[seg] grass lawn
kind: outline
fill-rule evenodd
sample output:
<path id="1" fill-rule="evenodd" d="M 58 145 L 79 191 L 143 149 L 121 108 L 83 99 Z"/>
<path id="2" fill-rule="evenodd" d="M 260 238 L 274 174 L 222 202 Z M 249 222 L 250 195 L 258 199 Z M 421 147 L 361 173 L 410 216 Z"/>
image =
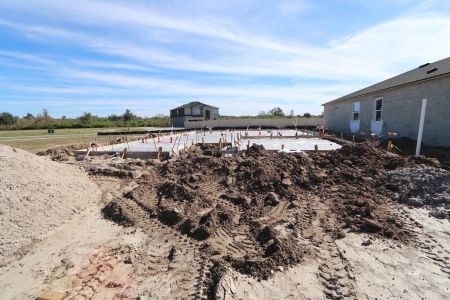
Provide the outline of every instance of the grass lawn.
<path id="1" fill-rule="evenodd" d="M 55 129 L 55 134 L 48 134 L 46 130 L 18 130 L 0 131 L 0 144 L 4 144 L 33 152 L 37 152 L 43 150 L 53 147 L 70 144 L 82 144 L 91 142 L 104 143 L 108 142 L 112 139 L 119 137 L 117 136 L 97 136 L 97 132 L 102 131 L 126 131 L 127 128 L 83 128 L 79 129 Z M 138 130 L 143 128 L 130 128 L 130 130 Z"/>

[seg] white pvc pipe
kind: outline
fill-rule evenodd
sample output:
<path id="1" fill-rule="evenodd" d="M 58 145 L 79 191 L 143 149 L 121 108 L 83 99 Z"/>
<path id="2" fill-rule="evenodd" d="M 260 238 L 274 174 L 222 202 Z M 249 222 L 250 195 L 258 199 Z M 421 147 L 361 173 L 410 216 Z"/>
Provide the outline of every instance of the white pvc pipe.
<path id="1" fill-rule="evenodd" d="M 423 99 L 422 102 L 421 112 L 419 126 L 418 136 L 417 140 L 416 151 L 415 155 L 417 158 L 420 154 L 422 139 L 424 122 L 426 109 L 427 99 Z"/>

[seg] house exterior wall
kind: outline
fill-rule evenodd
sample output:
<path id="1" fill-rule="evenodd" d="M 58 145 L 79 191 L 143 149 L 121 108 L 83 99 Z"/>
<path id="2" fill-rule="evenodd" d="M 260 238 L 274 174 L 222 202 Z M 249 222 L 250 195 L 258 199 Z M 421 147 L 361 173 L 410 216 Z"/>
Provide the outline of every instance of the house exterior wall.
<path id="1" fill-rule="evenodd" d="M 245 128 L 249 127 L 256 128 L 254 127 L 279 128 L 293 127 L 293 119 L 289 118 L 271 119 L 261 119 L 253 118 L 251 119 L 224 119 L 214 120 L 202 122 L 187 122 L 183 125 L 186 129 L 205 128 Z M 298 118 L 296 123 L 298 127 L 314 127 L 319 125 L 323 123 L 323 119 L 316 117 L 312 117 L 310 118 Z"/>
<path id="2" fill-rule="evenodd" d="M 183 127 L 184 125 L 185 117 L 179 117 L 175 118 L 171 118 L 171 120 L 172 126 L 177 127 Z"/>
<path id="3" fill-rule="evenodd" d="M 184 115 L 179 117 L 172 113 L 177 110 L 175 109 L 171 110 L 171 122 L 174 127 L 184 127 L 185 123 L 192 123 L 205 121 L 206 111 L 209 110 L 210 112 L 210 120 L 214 120 L 218 119 L 219 115 L 219 109 L 207 105 L 198 104 L 190 105 L 184 107 Z"/>
<path id="4" fill-rule="evenodd" d="M 394 132 L 403 137 L 407 137 L 415 140 L 417 139 L 418 129 L 422 99 L 427 98 L 427 105 L 423 136 L 423 143 L 427 145 L 442 146 L 450 146 L 450 77 L 442 77 L 430 81 L 418 83 L 394 89 L 357 98 L 324 105 L 324 118 L 325 126 L 336 132 L 340 132 L 349 133 L 353 102 L 360 101 L 360 124 L 359 133 L 364 134 L 371 134 L 371 123 L 375 116 L 375 102 L 377 98 L 383 97 L 382 118 L 383 123 L 382 130 L 382 136 L 389 132 Z"/>

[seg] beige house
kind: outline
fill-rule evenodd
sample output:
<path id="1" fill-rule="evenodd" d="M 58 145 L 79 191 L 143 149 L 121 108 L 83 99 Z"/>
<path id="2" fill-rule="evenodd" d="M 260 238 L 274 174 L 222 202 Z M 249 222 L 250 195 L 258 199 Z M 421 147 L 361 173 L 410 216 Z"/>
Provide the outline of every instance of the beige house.
<path id="1" fill-rule="evenodd" d="M 423 135 L 423 143 L 427 145 L 440 146 L 450 146 L 450 57 L 433 63 L 427 63 L 407 72 L 355 92 L 323 104 L 324 108 L 324 120 L 325 126 L 335 132 L 352 133 L 367 135 L 374 133 L 383 137 L 387 136 L 387 133 L 396 133 L 400 136 L 416 140 L 418 133 L 420 113 L 423 98 L 427 98 L 427 104 Z"/>

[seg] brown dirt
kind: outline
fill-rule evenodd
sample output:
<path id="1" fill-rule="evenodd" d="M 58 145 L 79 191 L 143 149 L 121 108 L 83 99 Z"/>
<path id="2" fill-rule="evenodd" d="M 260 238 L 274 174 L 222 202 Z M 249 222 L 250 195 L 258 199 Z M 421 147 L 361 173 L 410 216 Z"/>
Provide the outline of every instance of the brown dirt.
<path id="1" fill-rule="evenodd" d="M 439 162 L 426 158 L 401 157 L 372 147 L 368 144 L 357 144 L 326 153 L 292 154 L 270 152 L 259 146 L 253 146 L 247 151 L 234 156 L 220 156 L 214 147 L 205 146 L 183 154 L 179 158 L 161 163 L 150 160 L 99 157 L 75 162 L 100 182 L 113 179 L 117 184 L 106 199 L 103 216 L 129 229 L 140 228 L 149 239 L 148 252 L 146 247 L 136 252 L 136 274 L 155 281 L 162 292 L 168 284 L 171 296 L 196 298 L 215 297 L 225 275 L 231 270 L 237 274 L 250 275 L 255 280 L 274 278 L 302 266 L 312 259 L 318 263 L 316 277 L 325 297 L 333 299 L 358 299 L 358 283 L 351 264 L 340 247 L 348 237 L 359 236 L 363 239 L 360 247 L 369 248 L 381 242 L 396 248 L 422 246 L 416 231 L 420 229 L 411 219 L 399 213 L 407 204 L 393 197 L 393 176 L 401 177 L 405 169 L 413 180 L 417 170 L 439 169 Z M 443 255 L 432 253 L 433 258 L 444 272 L 448 271 Z M 158 297 L 162 295 L 150 288 L 143 295 Z M 443 178 L 448 178 L 439 171 L 433 171 Z"/>
<path id="2" fill-rule="evenodd" d="M 200 291 L 206 290 L 211 294 L 225 266 L 230 266 L 239 272 L 263 279 L 270 277 L 276 272 L 298 264 L 307 256 L 314 255 L 318 247 L 345 269 L 346 262 L 341 260 L 335 242 L 350 232 L 370 234 L 373 238 L 390 239 L 402 244 L 408 244 L 414 237 L 393 210 L 399 203 L 388 198 L 386 178 L 389 171 L 406 167 L 416 168 L 421 165 L 435 164 L 434 160 L 403 158 L 374 148 L 367 144 L 361 144 L 354 146 L 345 146 L 341 149 L 327 153 L 289 154 L 265 151 L 261 146 L 253 146 L 247 151 L 232 157 L 217 157 L 210 147 L 183 154 L 179 159 L 158 164 L 129 161 L 129 172 L 139 172 L 143 175 L 133 181 L 134 187 L 123 193 L 122 199 L 115 199 L 104 210 L 106 216 L 124 225 L 148 226 L 147 218 L 170 227 L 198 245 L 202 258 L 200 262 L 202 272 L 199 281 Z M 352 274 L 348 273 L 338 281 L 330 279 L 330 293 L 352 296 Z M 322 270 L 326 276 L 334 276 L 332 268 L 325 261 Z"/>
<path id="3" fill-rule="evenodd" d="M 39 156 L 49 156 L 52 160 L 57 161 L 67 161 L 69 158 L 74 156 L 73 152 L 80 149 L 87 148 L 82 144 L 79 144 L 75 145 L 68 145 L 55 147 L 42 151 L 35 153 Z"/>

